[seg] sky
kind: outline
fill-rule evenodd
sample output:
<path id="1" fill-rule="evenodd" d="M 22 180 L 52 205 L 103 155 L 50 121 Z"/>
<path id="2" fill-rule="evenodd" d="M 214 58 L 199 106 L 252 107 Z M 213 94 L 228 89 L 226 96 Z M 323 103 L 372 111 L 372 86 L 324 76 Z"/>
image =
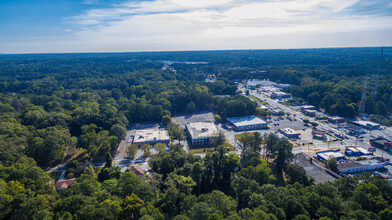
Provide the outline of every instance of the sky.
<path id="1" fill-rule="evenodd" d="M 248 49 L 276 49 L 299 48 L 392 46 L 392 0 L 386 0 L 0 0 L 0 53 L 56 53 L 79 52 L 117 52 L 150 51 L 205 50 Z"/>

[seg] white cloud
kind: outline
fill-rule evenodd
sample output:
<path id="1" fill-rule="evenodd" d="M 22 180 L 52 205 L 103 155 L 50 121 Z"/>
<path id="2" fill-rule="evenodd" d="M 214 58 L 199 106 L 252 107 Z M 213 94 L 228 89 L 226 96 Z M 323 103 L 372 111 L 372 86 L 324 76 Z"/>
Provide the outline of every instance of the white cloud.
<path id="1" fill-rule="evenodd" d="M 89 10 L 80 15 L 66 19 L 75 24 L 75 36 L 68 45 L 76 44 L 75 51 L 125 51 L 158 50 L 232 49 L 249 48 L 268 48 L 301 47 L 309 42 L 309 47 L 314 47 L 319 42 L 318 47 L 329 46 L 338 46 L 337 40 L 339 35 L 342 40 L 342 46 L 354 46 L 352 45 L 345 45 L 347 36 L 353 37 L 357 33 L 357 40 L 348 42 L 360 42 L 362 34 L 368 31 L 374 32 L 367 35 L 366 44 L 373 35 L 379 39 L 384 37 L 386 44 L 392 44 L 392 40 L 385 35 L 377 35 L 378 31 L 392 30 L 392 16 L 366 16 L 359 14 L 353 14 L 350 8 L 359 2 L 359 0 L 269 0 L 264 1 L 246 0 L 155 0 L 153 1 L 132 1 L 103 8 Z"/>

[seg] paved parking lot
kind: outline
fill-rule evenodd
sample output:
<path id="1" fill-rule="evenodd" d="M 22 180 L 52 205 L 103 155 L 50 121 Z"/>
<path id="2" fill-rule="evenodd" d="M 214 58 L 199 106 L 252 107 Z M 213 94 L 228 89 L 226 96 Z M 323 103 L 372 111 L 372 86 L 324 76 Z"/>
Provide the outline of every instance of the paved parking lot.
<path id="1" fill-rule="evenodd" d="M 214 122 L 214 114 L 210 112 L 205 112 L 201 113 L 197 113 L 190 115 L 180 116 L 172 117 L 172 122 L 179 124 L 181 127 L 185 128 L 185 123 L 191 122 L 195 122 L 210 121 Z"/>

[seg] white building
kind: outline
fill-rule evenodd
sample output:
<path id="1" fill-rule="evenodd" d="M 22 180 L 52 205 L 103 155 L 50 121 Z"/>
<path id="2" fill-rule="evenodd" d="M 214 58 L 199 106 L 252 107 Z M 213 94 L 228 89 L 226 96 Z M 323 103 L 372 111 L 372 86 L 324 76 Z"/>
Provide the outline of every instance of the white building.
<path id="1" fill-rule="evenodd" d="M 282 128 L 278 130 L 280 131 L 278 132 L 280 132 L 284 135 L 289 138 L 294 138 L 298 139 L 300 135 L 300 133 L 299 132 L 294 130 L 290 128 Z"/>
<path id="2" fill-rule="evenodd" d="M 368 121 L 356 121 L 354 122 L 353 123 L 353 124 L 369 130 L 373 130 L 380 129 L 380 124 L 374 122 Z"/>
<path id="3" fill-rule="evenodd" d="M 154 145 L 152 144 L 159 143 L 164 143 L 168 144 L 170 141 L 170 139 L 168 131 L 164 129 L 143 129 L 141 130 L 137 130 L 134 136 L 133 143 L 138 145 L 149 144 Z"/>
<path id="4" fill-rule="evenodd" d="M 235 128 L 235 129 L 240 131 L 247 130 L 261 129 L 268 128 L 268 123 L 257 116 L 253 115 L 249 116 L 228 118 L 227 121 L 232 124 Z"/>
<path id="5" fill-rule="evenodd" d="M 191 141 L 192 145 L 207 145 L 212 144 L 214 140 L 218 135 L 218 130 L 216 126 L 213 122 L 188 122 L 190 123 L 186 123 L 186 130 Z"/>

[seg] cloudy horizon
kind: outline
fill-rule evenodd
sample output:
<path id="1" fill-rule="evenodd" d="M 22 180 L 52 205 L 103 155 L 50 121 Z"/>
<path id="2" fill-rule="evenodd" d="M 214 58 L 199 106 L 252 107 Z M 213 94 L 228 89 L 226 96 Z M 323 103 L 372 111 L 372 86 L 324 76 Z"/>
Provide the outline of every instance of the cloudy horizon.
<path id="1" fill-rule="evenodd" d="M 0 53 L 51 53 L 74 52 L 111 52 L 203 50 L 248 49 L 269 49 L 347 47 L 388 46 L 392 45 L 392 2 L 385 0 L 270 0 L 263 1 L 249 0 L 157 0 L 141 1 L 87 0 L 83 1 L 67 0 L 56 1 L 42 0 L 5 0 L 0 3 Z"/>

